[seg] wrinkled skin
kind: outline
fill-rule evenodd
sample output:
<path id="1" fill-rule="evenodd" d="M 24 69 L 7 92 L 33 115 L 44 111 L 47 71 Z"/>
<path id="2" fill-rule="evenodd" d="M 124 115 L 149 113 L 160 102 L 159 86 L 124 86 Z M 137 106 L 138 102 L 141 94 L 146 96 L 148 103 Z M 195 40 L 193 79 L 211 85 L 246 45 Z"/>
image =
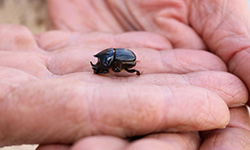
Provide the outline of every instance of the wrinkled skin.
<path id="1" fill-rule="evenodd" d="M 198 1 L 194 0 L 171 1 L 167 0 L 149 0 L 145 1 L 133 0 L 122 1 L 112 0 L 103 1 L 81 0 L 47 0 L 53 28 L 62 30 L 46 32 L 34 37 L 27 28 L 17 26 L 1 25 L 0 30 L 0 76 L 1 80 L 0 93 L 1 100 L 0 111 L 0 146 L 27 143 L 36 143 L 43 144 L 37 149 L 42 150 L 58 149 L 62 150 L 67 149 L 77 150 L 82 149 L 125 150 L 144 149 L 217 150 L 250 149 L 250 126 L 248 112 L 245 105 L 248 99 L 248 90 L 250 84 L 248 67 L 250 63 L 248 58 L 249 44 L 249 14 L 244 0 L 233 1 L 209 0 Z M 93 54 L 108 47 L 124 47 L 132 49 L 136 53 L 138 61 L 137 69 L 143 71 L 143 75 L 139 77 L 132 75 L 127 77 L 105 76 L 93 74 L 88 61 L 95 61 Z M 140 135 L 148 135 L 137 140 L 130 141 L 125 138 Z M 227 73 L 228 68 L 232 74 Z M 211 50 L 213 54 L 205 50 Z"/>

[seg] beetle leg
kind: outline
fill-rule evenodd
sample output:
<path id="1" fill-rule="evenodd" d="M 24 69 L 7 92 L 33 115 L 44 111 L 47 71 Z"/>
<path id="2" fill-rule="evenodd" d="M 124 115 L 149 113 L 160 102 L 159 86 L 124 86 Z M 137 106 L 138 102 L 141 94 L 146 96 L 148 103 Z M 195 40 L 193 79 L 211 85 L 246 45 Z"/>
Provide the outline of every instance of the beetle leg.
<path id="1" fill-rule="evenodd" d="M 122 63 L 119 61 L 114 61 L 112 65 L 112 70 L 115 72 L 121 72 L 123 70 Z"/>
<path id="2" fill-rule="evenodd" d="M 102 73 L 104 74 L 108 73 L 108 70 L 103 70 Z"/>
<path id="3" fill-rule="evenodd" d="M 121 72 L 122 71 L 122 67 L 112 67 L 112 70 L 115 72 Z"/>
<path id="4" fill-rule="evenodd" d="M 140 76 L 141 74 L 138 70 L 134 69 L 129 70 L 128 68 L 125 68 L 126 71 L 130 73 L 132 73 L 136 72 L 136 75 Z"/>

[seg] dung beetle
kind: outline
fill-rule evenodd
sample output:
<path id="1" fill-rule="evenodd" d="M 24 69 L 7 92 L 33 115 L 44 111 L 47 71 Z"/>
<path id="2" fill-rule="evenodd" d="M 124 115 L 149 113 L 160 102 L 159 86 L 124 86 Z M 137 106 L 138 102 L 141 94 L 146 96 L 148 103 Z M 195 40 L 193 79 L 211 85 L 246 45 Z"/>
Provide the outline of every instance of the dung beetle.
<path id="1" fill-rule="evenodd" d="M 128 69 L 134 67 L 136 64 L 136 56 L 131 50 L 123 48 L 107 48 L 109 49 L 105 49 L 93 56 L 98 58 L 98 62 L 94 65 L 91 61 L 90 63 L 95 74 L 105 74 L 109 72 L 108 68 L 109 69 L 111 69 L 115 72 L 121 72 L 123 69 L 130 73 L 132 73 L 136 72 L 136 75 L 140 76 L 141 74 L 138 70 L 134 69 Z"/>

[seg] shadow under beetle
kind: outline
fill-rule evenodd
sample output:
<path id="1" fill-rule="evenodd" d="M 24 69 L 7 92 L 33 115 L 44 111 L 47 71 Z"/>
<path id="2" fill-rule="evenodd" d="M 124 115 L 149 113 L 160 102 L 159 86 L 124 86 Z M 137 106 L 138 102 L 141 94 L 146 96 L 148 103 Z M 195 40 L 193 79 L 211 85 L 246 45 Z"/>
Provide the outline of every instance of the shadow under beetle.
<path id="1" fill-rule="evenodd" d="M 91 61 L 90 63 L 95 74 L 105 74 L 109 72 L 108 69 L 112 68 L 111 69 L 115 72 L 121 72 L 123 69 L 130 73 L 132 73 L 136 72 L 136 75 L 140 76 L 141 74 L 138 70 L 134 69 L 128 69 L 134 67 L 136 64 L 136 56 L 131 50 L 123 48 L 109 48 L 100 52 L 93 56 L 98 58 L 98 62 L 94 65 Z"/>

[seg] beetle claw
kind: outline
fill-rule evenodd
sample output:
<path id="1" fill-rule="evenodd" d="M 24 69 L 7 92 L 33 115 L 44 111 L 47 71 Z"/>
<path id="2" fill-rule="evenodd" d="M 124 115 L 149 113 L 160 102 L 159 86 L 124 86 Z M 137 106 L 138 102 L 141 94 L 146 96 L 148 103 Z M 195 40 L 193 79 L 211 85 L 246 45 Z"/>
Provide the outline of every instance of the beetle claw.
<path id="1" fill-rule="evenodd" d="M 140 73 L 137 69 L 136 71 L 136 75 L 139 76 L 143 73 L 141 71 Z"/>
<path id="2" fill-rule="evenodd" d="M 139 76 L 143 73 L 135 69 L 128 70 L 130 69 L 126 68 L 125 69 L 126 71 L 130 73 L 132 73 L 136 72 L 136 75 Z"/>

